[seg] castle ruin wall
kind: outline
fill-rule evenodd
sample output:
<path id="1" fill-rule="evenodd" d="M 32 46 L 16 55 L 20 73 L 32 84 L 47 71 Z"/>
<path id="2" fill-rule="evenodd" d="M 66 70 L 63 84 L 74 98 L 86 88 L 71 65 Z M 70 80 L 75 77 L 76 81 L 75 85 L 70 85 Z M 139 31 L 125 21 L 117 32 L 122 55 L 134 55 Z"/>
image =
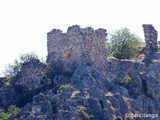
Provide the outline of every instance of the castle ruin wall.
<path id="1" fill-rule="evenodd" d="M 151 53 L 157 52 L 158 49 L 157 42 L 158 33 L 155 29 L 151 24 L 143 24 L 144 35 L 146 44 L 144 51 L 145 54 L 153 54 Z"/>
<path id="2" fill-rule="evenodd" d="M 105 29 L 99 29 L 95 30 L 92 28 L 91 27 L 85 28 L 84 29 L 77 25 L 74 26 L 70 27 L 69 27 L 67 31 L 67 33 L 62 33 L 62 31 L 60 30 L 54 29 L 50 32 L 47 35 L 47 40 L 48 38 L 47 45 L 48 56 L 47 61 L 48 65 L 51 66 L 52 64 L 56 64 L 55 65 L 60 63 L 59 67 L 61 67 L 61 70 L 59 71 L 67 72 L 71 72 L 76 66 L 81 65 L 89 65 L 98 68 L 104 68 L 106 65 L 105 45 L 107 34 Z"/>

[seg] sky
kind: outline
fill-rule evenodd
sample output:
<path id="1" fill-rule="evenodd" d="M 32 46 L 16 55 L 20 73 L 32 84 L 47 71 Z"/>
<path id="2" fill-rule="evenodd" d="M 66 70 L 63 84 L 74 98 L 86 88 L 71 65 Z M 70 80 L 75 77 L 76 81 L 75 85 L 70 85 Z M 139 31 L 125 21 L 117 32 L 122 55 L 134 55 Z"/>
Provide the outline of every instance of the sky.
<path id="1" fill-rule="evenodd" d="M 53 29 L 60 29 L 66 32 L 68 27 L 74 25 L 79 25 L 83 28 L 90 26 L 95 29 L 102 28 L 107 29 L 108 32 L 122 27 L 126 27 L 130 29 L 134 33 L 138 35 L 143 39 L 144 39 L 142 24 L 152 24 L 156 30 L 160 32 L 160 16 L 157 11 L 160 11 L 159 2 L 158 0 L 1 0 L 0 3 L 0 73 L 5 70 L 6 65 L 12 62 L 19 57 L 19 54 L 28 53 L 33 51 L 37 53 L 41 57 L 46 58 L 47 54 L 47 33 Z"/>

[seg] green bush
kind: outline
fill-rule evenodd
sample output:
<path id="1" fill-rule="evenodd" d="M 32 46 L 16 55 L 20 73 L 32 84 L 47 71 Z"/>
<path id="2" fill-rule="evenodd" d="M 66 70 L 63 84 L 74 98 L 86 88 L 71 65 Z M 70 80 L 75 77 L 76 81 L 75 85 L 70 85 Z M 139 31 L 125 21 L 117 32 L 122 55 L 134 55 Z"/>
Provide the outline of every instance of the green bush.
<path id="1" fill-rule="evenodd" d="M 84 110 L 86 110 L 82 107 L 75 110 L 75 112 L 76 114 L 84 118 L 84 120 L 90 120 L 92 116 L 88 115 Z"/>
<path id="2" fill-rule="evenodd" d="M 30 61 L 39 59 L 38 55 L 36 53 L 32 52 L 31 53 L 21 54 L 20 55 L 20 63 L 30 62 L 28 61 Z"/>
<path id="3" fill-rule="evenodd" d="M 123 86 L 125 86 L 131 82 L 132 80 L 132 78 L 128 75 L 127 75 L 119 82 L 125 85 Z"/>
<path id="4" fill-rule="evenodd" d="M 8 120 L 8 118 L 12 115 L 10 113 L 0 112 L 0 120 Z"/>
<path id="5" fill-rule="evenodd" d="M 20 112 L 20 109 L 17 107 L 13 105 L 11 105 L 8 110 L 8 112 L 5 112 L 1 111 L 0 114 L 0 120 L 8 120 L 9 117 L 14 114 L 15 115 Z"/>
<path id="6" fill-rule="evenodd" d="M 74 87 L 69 84 L 64 84 L 60 86 L 61 91 L 62 90 L 69 89 L 74 89 L 72 88 Z"/>
<path id="7" fill-rule="evenodd" d="M 107 51 L 109 51 L 109 54 L 114 56 L 115 57 L 119 59 L 128 59 L 133 57 L 139 53 L 139 48 L 137 47 L 141 45 L 141 39 L 134 34 L 131 33 L 129 29 L 125 28 L 121 28 L 123 29 L 118 30 L 111 34 L 110 38 L 109 39 L 109 43 L 107 43 Z"/>
<path id="8" fill-rule="evenodd" d="M 107 56 L 112 56 L 112 47 L 111 43 L 107 42 L 106 41 L 105 46 Z"/>
<path id="9" fill-rule="evenodd" d="M 9 78 L 11 78 L 15 76 L 20 70 L 21 69 L 21 65 L 18 60 L 15 60 L 13 64 L 8 64 L 5 69 L 5 72 L 4 70 L 3 75 L 7 78 L 8 78 L 9 81 Z"/>

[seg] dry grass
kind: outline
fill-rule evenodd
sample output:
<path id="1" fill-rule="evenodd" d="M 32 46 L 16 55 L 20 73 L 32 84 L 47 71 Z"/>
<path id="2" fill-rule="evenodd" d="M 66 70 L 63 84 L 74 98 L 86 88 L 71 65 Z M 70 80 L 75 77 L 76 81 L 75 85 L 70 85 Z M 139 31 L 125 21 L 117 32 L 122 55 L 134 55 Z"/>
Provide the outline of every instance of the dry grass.
<path id="1" fill-rule="evenodd" d="M 85 93 L 84 98 L 86 99 L 90 98 L 90 96 L 88 92 L 86 90 Z"/>
<path id="2" fill-rule="evenodd" d="M 71 95 L 71 98 L 77 97 L 75 96 L 81 92 L 77 90 L 78 91 L 74 91 Z"/>
<path id="3" fill-rule="evenodd" d="M 104 95 L 106 96 L 113 96 L 113 93 L 111 92 L 109 92 Z"/>
<path id="4" fill-rule="evenodd" d="M 143 60 L 145 58 L 145 54 L 139 54 L 138 57 L 138 59 Z"/>
<path id="5" fill-rule="evenodd" d="M 130 99 L 126 97 L 123 96 L 123 101 L 124 99 L 125 103 L 128 107 L 128 109 L 131 109 L 132 108 L 130 103 Z"/>
<path id="6" fill-rule="evenodd" d="M 115 116 L 116 109 L 112 106 L 112 104 L 108 99 L 107 102 L 109 104 L 110 108 L 112 111 Z"/>
<path id="7" fill-rule="evenodd" d="M 157 63 L 155 62 L 160 62 L 160 59 L 153 59 L 152 62 Z"/>

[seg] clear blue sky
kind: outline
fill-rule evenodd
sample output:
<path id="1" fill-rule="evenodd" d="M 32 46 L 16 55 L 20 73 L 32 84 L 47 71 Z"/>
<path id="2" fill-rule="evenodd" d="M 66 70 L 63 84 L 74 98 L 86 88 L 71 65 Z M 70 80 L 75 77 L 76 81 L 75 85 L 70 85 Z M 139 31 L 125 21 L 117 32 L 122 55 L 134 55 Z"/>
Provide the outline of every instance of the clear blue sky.
<path id="1" fill-rule="evenodd" d="M 114 29 L 117 29 L 121 27 L 127 27 L 133 32 L 137 34 L 143 39 L 143 33 L 142 24 L 146 24 L 149 23 L 153 24 L 156 29 L 160 32 L 160 17 L 158 13 L 160 11 L 159 2 L 158 0 L 1 0 L 0 3 L 0 64 L 0 73 L 8 63 L 12 63 L 14 59 L 18 58 L 20 53 L 26 53 L 34 51 L 41 57 L 46 57 L 47 53 L 47 38 L 46 34 L 54 28 L 61 29 L 65 32 L 69 26 L 77 24 L 81 26 L 81 27 L 85 27 L 90 26 L 94 28 L 104 28 L 110 31 Z"/>

